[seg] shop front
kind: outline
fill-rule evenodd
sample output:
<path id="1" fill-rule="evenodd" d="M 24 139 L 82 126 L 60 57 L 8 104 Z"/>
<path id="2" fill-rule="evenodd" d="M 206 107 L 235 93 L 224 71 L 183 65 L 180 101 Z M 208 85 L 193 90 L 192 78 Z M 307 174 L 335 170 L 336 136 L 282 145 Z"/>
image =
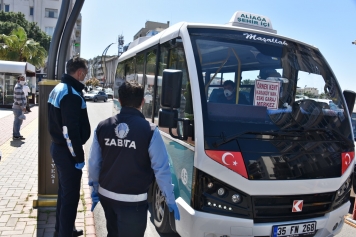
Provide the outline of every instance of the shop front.
<path id="1" fill-rule="evenodd" d="M 13 99 L 14 93 L 14 86 L 17 84 L 17 76 L 22 75 L 26 77 L 26 82 L 30 89 L 29 98 L 32 105 L 36 103 L 35 99 L 36 87 L 36 75 L 35 66 L 29 63 L 25 62 L 20 62 L 6 61 L 0 60 L 0 108 L 11 108 L 14 101 Z"/>

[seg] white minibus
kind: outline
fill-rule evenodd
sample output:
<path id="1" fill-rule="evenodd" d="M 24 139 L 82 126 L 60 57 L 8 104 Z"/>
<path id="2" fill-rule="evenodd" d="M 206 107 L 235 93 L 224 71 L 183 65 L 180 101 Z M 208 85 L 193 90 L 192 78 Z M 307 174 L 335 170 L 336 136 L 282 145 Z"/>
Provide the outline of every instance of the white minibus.
<path id="1" fill-rule="evenodd" d="M 145 88 L 145 102 L 142 112 L 146 119 L 159 127 L 169 155 L 174 191 L 181 218 L 178 222 L 170 215 L 161 192 L 154 180 L 148 195 L 153 207 L 152 213 L 156 228 L 160 233 L 176 232 L 183 237 L 208 237 L 255 236 L 259 237 L 312 236 L 335 236 L 342 227 L 350 206 L 349 198 L 354 166 L 354 139 L 349 112 L 354 105 L 355 95 L 351 90 L 342 92 L 335 75 L 320 51 L 314 46 L 277 34 L 269 18 L 256 14 L 236 12 L 227 25 L 202 24 L 182 22 L 174 25 L 132 47 L 120 56 L 116 74 L 114 102 L 114 114 L 120 111 L 117 88 L 125 80 L 138 80 Z"/>

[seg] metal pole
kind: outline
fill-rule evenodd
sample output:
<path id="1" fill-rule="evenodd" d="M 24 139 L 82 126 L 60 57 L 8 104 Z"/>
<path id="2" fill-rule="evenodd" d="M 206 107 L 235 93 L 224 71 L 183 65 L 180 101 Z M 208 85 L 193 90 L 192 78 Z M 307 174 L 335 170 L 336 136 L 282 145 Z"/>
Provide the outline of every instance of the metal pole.
<path id="1" fill-rule="evenodd" d="M 76 21 L 79 15 L 81 10 L 84 3 L 84 0 L 76 0 L 75 4 L 64 29 L 62 38 L 59 50 L 58 62 L 57 73 L 57 77 L 61 77 L 62 75 L 65 71 L 65 67 L 67 52 L 67 50 L 72 32 Z"/>
<path id="2" fill-rule="evenodd" d="M 116 43 L 112 43 L 106 47 L 102 54 L 101 60 L 102 60 L 101 68 L 104 74 L 105 84 L 104 82 L 103 87 L 105 87 L 106 81 L 107 80 L 106 77 L 106 72 L 105 74 L 106 68 L 106 61 L 104 61 L 105 66 L 105 70 L 104 72 L 103 65 L 103 56 L 105 55 L 106 58 L 106 54 L 108 50 L 112 44 L 114 44 Z"/>
<path id="3" fill-rule="evenodd" d="M 55 72 L 57 61 L 57 57 L 59 44 L 61 40 L 63 29 L 67 18 L 70 0 L 63 0 L 61 6 L 61 8 L 57 22 L 51 41 L 49 50 L 48 54 L 47 69 L 47 78 L 50 79 L 55 79 Z"/>

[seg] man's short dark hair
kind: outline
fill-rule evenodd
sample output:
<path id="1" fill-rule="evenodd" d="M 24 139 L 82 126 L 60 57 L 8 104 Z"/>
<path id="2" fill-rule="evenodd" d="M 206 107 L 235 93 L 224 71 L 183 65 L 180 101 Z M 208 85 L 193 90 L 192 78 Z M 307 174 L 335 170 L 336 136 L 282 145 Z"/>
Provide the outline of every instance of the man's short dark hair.
<path id="1" fill-rule="evenodd" d="M 224 80 L 223 86 L 226 86 L 231 85 L 234 89 L 235 87 L 235 83 L 231 80 L 226 80 L 225 82 Z"/>
<path id="2" fill-rule="evenodd" d="M 73 57 L 73 58 L 67 61 L 66 68 L 67 74 L 72 75 L 70 74 L 74 74 L 77 70 L 82 68 L 86 70 L 87 70 L 87 60 L 79 57 Z"/>
<path id="3" fill-rule="evenodd" d="M 20 75 L 16 78 L 19 80 L 21 79 L 19 78 L 26 78 L 22 75 Z"/>
<path id="4" fill-rule="evenodd" d="M 144 95 L 144 89 L 142 85 L 141 85 L 136 81 L 125 81 L 119 88 L 118 90 L 120 102 L 122 107 L 130 107 L 139 108 L 141 105 Z"/>

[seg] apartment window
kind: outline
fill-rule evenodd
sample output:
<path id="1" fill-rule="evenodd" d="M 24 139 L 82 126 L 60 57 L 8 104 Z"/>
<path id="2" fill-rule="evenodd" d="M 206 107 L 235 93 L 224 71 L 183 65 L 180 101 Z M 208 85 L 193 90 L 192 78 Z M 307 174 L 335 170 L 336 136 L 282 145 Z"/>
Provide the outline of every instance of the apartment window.
<path id="1" fill-rule="evenodd" d="M 45 27 L 45 30 L 46 34 L 52 37 L 53 36 L 54 28 L 55 27 Z"/>
<path id="2" fill-rule="evenodd" d="M 32 7 L 30 7 L 30 16 L 33 16 L 34 14 L 34 8 Z"/>
<path id="3" fill-rule="evenodd" d="M 5 5 L 4 8 L 5 12 L 9 12 L 10 10 L 10 5 Z"/>
<path id="4" fill-rule="evenodd" d="M 45 17 L 52 18 L 58 18 L 58 10 L 56 9 L 50 9 L 46 8 L 45 11 Z"/>

